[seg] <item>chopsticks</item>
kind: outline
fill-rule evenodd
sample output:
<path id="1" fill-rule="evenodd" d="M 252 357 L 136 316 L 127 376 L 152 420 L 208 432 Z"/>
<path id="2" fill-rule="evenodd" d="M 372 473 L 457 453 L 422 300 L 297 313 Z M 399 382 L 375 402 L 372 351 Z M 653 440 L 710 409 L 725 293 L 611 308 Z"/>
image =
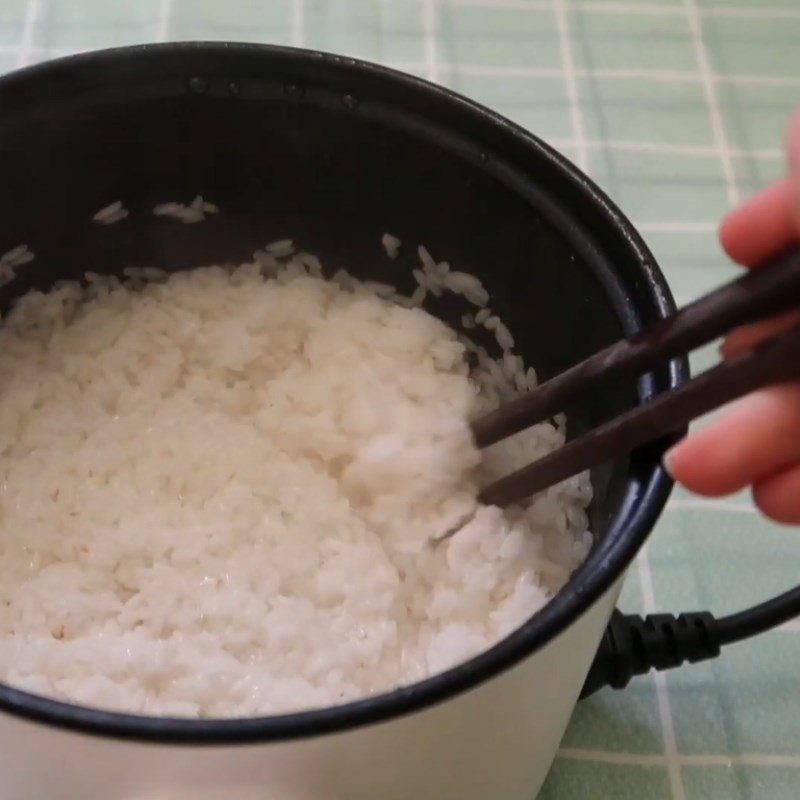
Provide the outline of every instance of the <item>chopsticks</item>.
<path id="1" fill-rule="evenodd" d="M 733 329 L 800 306 L 800 248 L 717 289 L 628 340 L 622 340 L 579 363 L 529 393 L 473 422 L 473 430 L 478 447 L 488 446 L 558 412 L 568 402 L 611 381 L 641 375 L 670 359 L 718 338 Z M 605 423 L 570 442 L 558 450 L 485 487 L 478 496 L 482 503 L 501 506 L 512 504 L 580 472 L 627 453 L 641 445 L 678 430 L 696 418 L 740 396 L 767 385 L 800 378 L 800 324 L 793 329 L 711 369 L 691 381 Z"/>

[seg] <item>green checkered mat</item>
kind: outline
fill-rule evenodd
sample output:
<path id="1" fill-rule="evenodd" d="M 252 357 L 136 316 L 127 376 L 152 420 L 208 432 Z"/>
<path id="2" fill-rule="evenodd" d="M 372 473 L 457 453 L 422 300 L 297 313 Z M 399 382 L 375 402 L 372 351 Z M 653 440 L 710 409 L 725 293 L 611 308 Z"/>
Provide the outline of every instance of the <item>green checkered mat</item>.
<path id="1" fill-rule="evenodd" d="M 663 266 L 680 302 L 685 302 L 734 274 L 715 243 L 716 222 L 723 211 L 782 172 L 781 136 L 786 116 L 800 99 L 800 0 L 729 0 L 629 0 L 224 0 L 0 0 L 0 71 L 78 50 L 157 40 L 190 39 L 249 40 L 309 46 L 382 62 L 445 84 L 505 114 L 546 139 L 588 171 L 633 218 Z M 624 693 L 604 692 L 578 707 L 542 797 L 590 800 L 787 800 L 800 797 L 800 624 L 794 623 L 757 640 L 733 647 L 718 661 L 636 681 Z M 758 517 L 746 497 L 705 503 L 678 491 L 626 586 L 622 605 L 629 610 L 736 610 L 794 584 L 800 563 L 800 533 L 777 529 Z M 707 366 L 716 355 L 709 348 L 695 359 L 695 368 Z"/>

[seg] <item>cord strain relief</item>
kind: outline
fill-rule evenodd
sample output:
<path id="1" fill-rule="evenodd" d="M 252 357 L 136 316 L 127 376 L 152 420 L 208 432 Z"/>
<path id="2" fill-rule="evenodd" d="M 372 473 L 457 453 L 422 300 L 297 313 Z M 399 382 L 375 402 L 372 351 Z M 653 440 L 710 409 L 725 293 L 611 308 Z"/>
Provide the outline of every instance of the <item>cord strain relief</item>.
<path id="1" fill-rule="evenodd" d="M 589 695 L 606 685 L 623 689 L 634 676 L 646 674 L 652 669 L 663 670 L 679 666 L 687 661 L 693 663 L 717 657 L 720 651 L 717 620 L 708 612 L 689 612 L 676 616 L 669 614 L 655 614 L 646 616 L 628 615 L 615 611 L 605 632 L 582 693 L 582 698 Z"/>
<path id="2" fill-rule="evenodd" d="M 679 666 L 687 661 L 692 663 L 717 657 L 720 652 L 716 620 L 710 612 L 690 612 L 675 616 L 671 614 L 652 614 L 643 618 L 638 615 L 623 615 L 613 620 L 611 626 L 620 655 L 629 661 L 632 675 L 643 675 L 651 669 L 664 670 Z"/>

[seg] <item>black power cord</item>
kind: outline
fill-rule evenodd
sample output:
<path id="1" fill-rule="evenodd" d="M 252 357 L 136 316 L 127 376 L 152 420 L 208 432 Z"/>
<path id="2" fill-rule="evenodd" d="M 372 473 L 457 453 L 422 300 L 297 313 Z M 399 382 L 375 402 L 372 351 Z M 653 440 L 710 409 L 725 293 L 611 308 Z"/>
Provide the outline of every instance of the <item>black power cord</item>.
<path id="1" fill-rule="evenodd" d="M 739 613 L 717 619 L 710 612 L 693 612 L 678 615 L 658 614 L 645 616 L 627 615 L 615 610 L 605 632 L 581 693 L 581 698 L 587 697 L 605 686 L 624 688 L 634 676 L 645 674 L 652 669 L 663 670 L 675 667 L 687 662 L 694 663 L 714 658 L 720 654 L 721 647 L 757 635 L 800 615 L 800 586 L 775 598 Z"/>

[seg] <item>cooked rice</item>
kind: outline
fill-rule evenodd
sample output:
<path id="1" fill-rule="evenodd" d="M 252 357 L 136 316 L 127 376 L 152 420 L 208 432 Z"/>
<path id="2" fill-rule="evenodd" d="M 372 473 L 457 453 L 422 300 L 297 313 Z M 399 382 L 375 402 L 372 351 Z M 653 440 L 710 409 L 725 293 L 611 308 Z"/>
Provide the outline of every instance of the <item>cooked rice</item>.
<path id="1" fill-rule="evenodd" d="M 514 339 L 507 326 L 498 318 L 494 329 L 497 342 L 502 351 L 509 351 L 513 349 L 515 343 Z"/>
<path id="2" fill-rule="evenodd" d="M 122 201 L 115 201 L 96 212 L 92 217 L 93 221 L 99 224 L 108 225 L 113 224 L 127 217 L 129 214 L 128 210 L 123 207 Z"/>
<path id="3" fill-rule="evenodd" d="M 20 244 L 10 249 L 0 257 L 0 287 L 1 287 L 13 281 L 17 276 L 16 268 L 34 260 L 35 256 L 33 252 L 29 250 L 26 244 Z"/>
<path id="4" fill-rule="evenodd" d="M 423 288 L 427 290 L 430 284 L 430 280 L 429 277 L 424 270 L 420 269 L 412 269 L 412 275 L 417 282 L 421 288 Z"/>
<path id="5" fill-rule="evenodd" d="M 281 239 L 273 242 L 265 246 L 266 251 L 273 256 L 278 258 L 290 255 L 294 252 L 294 244 L 292 239 Z"/>
<path id="6" fill-rule="evenodd" d="M 219 213 L 219 207 L 215 204 L 205 200 L 201 195 L 197 195 L 193 200 L 190 206 L 194 208 L 199 209 L 205 214 L 215 214 Z"/>
<path id="7" fill-rule="evenodd" d="M 7 264 L 13 267 L 19 266 L 34 260 L 34 254 L 31 252 L 26 244 L 20 244 L 11 249 L 0 257 L 0 262 Z"/>
<path id="8" fill-rule="evenodd" d="M 478 278 L 472 275 L 458 271 L 451 271 L 449 274 L 448 285 L 451 291 L 458 294 L 462 294 L 466 291 L 473 290 L 480 290 L 483 288 Z"/>
<path id="9" fill-rule="evenodd" d="M 234 268 L 208 267 L 168 276 L 159 270 L 133 268 L 125 282 L 93 275 L 85 288 L 73 282 L 21 298 L 0 330 L 0 678 L 21 688 L 87 705 L 151 714 L 212 717 L 262 714 L 335 704 L 417 681 L 485 650 L 540 608 L 585 556 L 590 542 L 584 510 L 591 493 L 587 477 L 573 478 L 508 511 L 476 505 L 477 487 L 564 443 L 564 422 L 541 424 L 485 451 L 481 462 L 467 420 L 528 387 L 536 374 L 509 350 L 499 362 L 470 341 L 478 365 L 470 371 L 460 337 L 435 317 L 386 298 L 385 286 L 361 283 L 341 269 L 330 282 L 316 276 L 318 262 L 283 239 L 257 252 L 253 263 Z M 450 539 L 433 548 L 428 541 L 475 511 L 475 518 Z M 443 270 L 421 249 L 424 280 Z"/>
<path id="10" fill-rule="evenodd" d="M 400 239 L 387 232 L 383 234 L 381 241 L 383 247 L 390 259 L 396 259 L 398 255 L 402 243 Z"/>
<path id="11" fill-rule="evenodd" d="M 418 254 L 421 262 L 426 273 L 435 274 L 436 270 L 436 263 L 435 261 L 425 246 L 419 244 L 418 249 Z"/>
<path id="12" fill-rule="evenodd" d="M 187 205 L 175 202 L 169 202 L 158 204 L 153 208 L 153 215 L 171 217 L 186 224 L 196 223 L 204 220 L 207 214 L 215 214 L 219 212 L 219 207 L 215 204 L 204 200 L 201 195 L 198 195 Z"/>
<path id="13" fill-rule="evenodd" d="M 294 256 L 293 260 L 297 261 L 309 274 L 315 277 L 323 277 L 323 272 L 322 265 L 320 259 L 315 255 L 304 252 L 299 252 Z"/>
<path id="14" fill-rule="evenodd" d="M 8 264 L 0 261 L 0 287 L 1 287 L 11 282 L 15 279 L 16 275 L 14 268 Z"/>

